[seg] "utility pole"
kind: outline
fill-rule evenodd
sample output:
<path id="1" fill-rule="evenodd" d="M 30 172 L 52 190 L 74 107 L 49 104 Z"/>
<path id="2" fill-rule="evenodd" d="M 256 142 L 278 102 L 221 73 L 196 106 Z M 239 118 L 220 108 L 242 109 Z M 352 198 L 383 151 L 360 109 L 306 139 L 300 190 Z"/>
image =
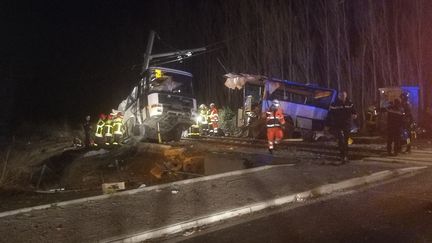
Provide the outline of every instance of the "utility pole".
<path id="1" fill-rule="evenodd" d="M 149 35 L 147 44 L 146 51 L 144 55 L 144 60 L 142 69 L 142 73 L 141 74 L 143 75 L 147 69 L 148 69 L 151 58 L 151 53 L 153 48 L 154 40 L 156 33 L 154 30 L 151 30 Z"/>
<path id="2" fill-rule="evenodd" d="M 147 44 L 146 51 L 144 54 L 144 61 L 143 63 L 141 75 L 144 75 L 145 71 L 149 68 L 150 63 L 153 59 L 171 57 L 175 57 L 176 59 L 170 61 L 166 61 L 166 63 L 172 62 L 175 61 L 180 61 L 193 55 L 193 53 L 199 52 L 206 51 L 206 47 L 191 49 L 181 50 L 173 52 L 170 52 L 151 55 L 152 51 L 154 42 L 154 40 L 156 33 L 155 31 L 151 30 L 149 35 Z"/>

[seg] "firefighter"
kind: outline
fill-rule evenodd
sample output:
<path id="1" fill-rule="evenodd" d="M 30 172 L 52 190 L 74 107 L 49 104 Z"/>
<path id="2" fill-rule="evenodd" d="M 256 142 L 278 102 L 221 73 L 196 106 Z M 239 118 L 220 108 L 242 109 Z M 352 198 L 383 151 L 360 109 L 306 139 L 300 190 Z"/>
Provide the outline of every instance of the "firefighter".
<path id="1" fill-rule="evenodd" d="M 120 142 L 123 136 L 124 129 L 123 124 L 123 116 L 121 112 L 117 112 L 114 119 L 113 120 L 113 128 L 114 140 L 113 144 L 117 146 Z"/>
<path id="2" fill-rule="evenodd" d="M 199 107 L 199 114 L 200 116 L 198 122 L 200 127 L 201 133 L 201 135 L 208 135 L 209 131 L 209 126 L 208 122 L 209 110 L 205 104 L 201 104 Z"/>
<path id="3" fill-rule="evenodd" d="M 408 135 L 406 143 L 407 145 L 406 152 L 410 152 L 411 150 L 411 144 L 413 136 L 412 135 L 413 132 L 412 129 L 414 121 L 412 113 L 411 105 L 409 102 L 409 93 L 407 92 L 402 92 L 400 96 L 401 100 L 401 106 L 404 114 L 402 118 L 403 124 L 403 131 L 401 132 L 406 132 Z"/>
<path id="4" fill-rule="evenodd" d="M 103 140 L 104 136 L 104 129 L 106 117 L 106 115 L 102 113 L 99 115 L 99 119 L 96 126 L 96 130 L 95 134 L 96 140 L 97 140 L 95 145 L 96 145 Z"/>
<path id="5" fill-rule="evenodd" d="M 280 104 L 278 100 L 274 100 L 273 99 L 272 104 L 269 108 L 269 110 L 265 113 L 266 117 L 267 134 L 268 144 L 268 149 L 270 153 L 272 153 L 274 149 L 274 145 L 279 143 L 282 140 L 283 136 L 283 126 L 285 125 L 285 121 L 282 109 L 280 108 Z"/>
<path id="6" fill-rule="evenodd" d="M 112 141 L 113 137 L 113 116 L 110 114 L 109 114 L 106 119 L 104 126 L 104 135 L 105 143 L 106 145 L 110 145 Z"/>
<path id="7" fill-rule="evenodd" d="M 403 125 L 403 116 L 405 115 L 399 99 L 395 99 L 387 109 L 386 107 L 387 115 L 387 151 L 388 155 L 397 155 L 401 150 L 401 141 L 400 137 L 402 133 Z M 392 145 L 393 147 L 393 154 L 392 151 Z"/>
<path id="8" fill-rule="evenodd" d="M 218 122 L 219 118 L 218 114 L 218 110 L 213 102 L 212 104 L 211 102 L 210 107 L 210 116 L 209 116 L 211 123 L 212 129 L 210 131 L 210 135 L 214 135 L 214 136 L 218 135 Z"/>
<path id="9" fill-rule="evenodd" d="M 341 160 L 341 164 L 348 162 L 348 148 L 349 134 L 351 130 L 352 120 L 357 118 L 357 113 L 352 102 L 347 98 L 347 91 L 339 91 L 337 100 L 331 104 L 329 111 L 328 118 L 328 124 L 332 129 L 335 133 L 338 140 L 338 145 L 340 152 Z"/>

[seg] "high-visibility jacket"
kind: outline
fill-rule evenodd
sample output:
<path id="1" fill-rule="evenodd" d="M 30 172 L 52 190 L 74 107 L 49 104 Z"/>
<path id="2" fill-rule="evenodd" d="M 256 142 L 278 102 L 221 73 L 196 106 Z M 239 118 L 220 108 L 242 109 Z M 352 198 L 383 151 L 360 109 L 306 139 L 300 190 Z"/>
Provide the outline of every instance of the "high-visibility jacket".
<path id="1" fill-rule="evenodd" d="M 104 120 L 100 118 L 98 122 L 97 123 L 95 135 L 97 137 L 102 138 L 104 134 L 104 133 L 103 129 L 104 131 L 105 122 Z"/>
<path id="2" fill-rule="evenodd" d="M 276 127 L 280 127 L 281 125 L 285 124 L 285 120 L 284 118 L 283 111 L 279 108 L 275 111 L 270 110 L 266 112 L 266 124 L 268 128 Z"/>
<path id="3" fill-rule="evenodd" d="M 113 135 L 113 121 L 111 117 L 108 117 L 105 123 L 104 130 L 105 130 L 105 134 L 103 135 L 110 137 L 114 136 Z"/>
<path id="4" fill-rule="evenodd" d="M 201 109 L 200 112 L 200 116 L 199 123 L 202 124 L 208 124 L 208 109 Z"/>
<path id="5" fill-rule="evenodd" d="M 212 108 L 210 112 L 210 121 L 213 122 L 218 122 L 218 112 L 217 108 Z"/>
<path id="6" fill-rule="evenodd" d="M 116 117 L 113 121 L 113 126 L 114 134 L 117 135 L 123 135 L 123 126 L 122 121 L 123 121 L 122 117 Z"/>

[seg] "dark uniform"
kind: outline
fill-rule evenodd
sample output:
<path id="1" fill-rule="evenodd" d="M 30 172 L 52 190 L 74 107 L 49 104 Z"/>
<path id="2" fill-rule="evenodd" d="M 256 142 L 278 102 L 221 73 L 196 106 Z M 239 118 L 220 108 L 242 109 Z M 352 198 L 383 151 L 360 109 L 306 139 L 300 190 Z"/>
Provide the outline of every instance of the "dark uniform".
<path id="1" fill-rule="evenodd" d="M 392 153 L 392 146 L 394 143 L 394 155 L 397 155 L 401 150 L 401 137 L 403 126 L 403 119 L 404 113 L 399 100 L 397 99 L 396 99 L 393 104 L 386 109 L 387 113 L 388 111 L 387 118 L 387 152 L 390 156 Z"/>
<path id="2" fill-rule="evenodd" d="M 337 137 L 341 158 L 345 163 L 348 159 L 348 141 L 351 128 L 352 124 L 352 116 L 357 114 L 355 109 L 353 103 L 347 99 L 343 102 L 339 97 L 335 102 L 331 104 L 328 116 L 328 124 Z"/>
<path id="3" fill-rule="evenodd" d="M 414 120 L 413 118 L 411 106 L 408 99 L 409 98 L 409 94 L 405 92 L 401 94 L 401 103 L 402 109 L 404 114 L 402 118 L 403 124 L 403 131 L 407 132 L 409 140 L 410 140 L 407 145 L 407 147 L 406 151 L 409 152 L 410 152 L 411 148 L 412 137 L 411 132 L 411 125 L 413 124 Z"/>

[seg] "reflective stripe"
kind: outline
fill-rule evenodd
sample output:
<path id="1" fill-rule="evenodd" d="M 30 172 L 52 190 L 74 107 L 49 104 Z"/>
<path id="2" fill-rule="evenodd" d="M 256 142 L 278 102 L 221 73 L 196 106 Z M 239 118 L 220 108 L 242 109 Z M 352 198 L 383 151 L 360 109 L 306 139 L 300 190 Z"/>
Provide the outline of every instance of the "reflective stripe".
<path id="1" fill-rule="evenodd" d="M 387 111 L 390 113 L 391 113 L 399 115 L 405 115 L 405 113 L 404 112 L 392 110 L 391 109 Z"/>
<path id="2" fill-rule="evenodd" d="M 105 125 L 106 129 L 105 137 L 106 136 L 112 136 L 112 130 L 113 126 L 111 125 Z"/>
<path id="3" fill-rule="evenodd" d="M 97 124 L 97 126 L 95 134 L 96 137 L 103 137 L 103 130 L 105 123 L 103 120 L 99 120 Z"/>
<path id="4" fill-rule="evenodd" d="M 113 126 L 114 130 L 114 134 L 118 135 L 122 135 L 123 134 L 122 129 L 122 123 L 121 121 L 117 121 L 113 123 L 115 124 Z"/>
<path id="5" fill-rule="evenodd" d="M 349 105 L 345 105 L 335 106 L 330 106 L 330 109 L 337 109 L 352 108 L 353 106 L 353 104 Z"/>
<path id="6" fill-rule="evenodd" d="M 267 124 L 267 127 L 280 127 L 280 124 Z"/>

